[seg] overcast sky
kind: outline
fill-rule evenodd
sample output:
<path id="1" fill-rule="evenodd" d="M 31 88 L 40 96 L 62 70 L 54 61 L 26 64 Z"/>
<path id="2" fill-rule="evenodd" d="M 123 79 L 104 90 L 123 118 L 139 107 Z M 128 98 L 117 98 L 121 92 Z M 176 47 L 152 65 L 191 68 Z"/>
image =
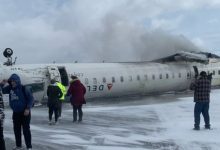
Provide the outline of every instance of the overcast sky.
<path id="1" fill-rule="evenodd" d="M 86 62 L 117 61 L 133 61 L 148 60 L 169 55 L 181 50 L 194 51 L 203 50 L 213 52 L 220 54 L 220 23 L 219 16 L 220 0 L 148 0 L 55 0 L 36 0 L 32 1 L 28 0 L 0 0 L 0 43 L 1 51 L 8 47 L 14 49 L 14 56 L 18 57 L 17 63 L 37 63 L 64 62 L 75 62 L 73 61 Z M 1 55 L 0 57 L 2 63 L 5 59 Z"/>

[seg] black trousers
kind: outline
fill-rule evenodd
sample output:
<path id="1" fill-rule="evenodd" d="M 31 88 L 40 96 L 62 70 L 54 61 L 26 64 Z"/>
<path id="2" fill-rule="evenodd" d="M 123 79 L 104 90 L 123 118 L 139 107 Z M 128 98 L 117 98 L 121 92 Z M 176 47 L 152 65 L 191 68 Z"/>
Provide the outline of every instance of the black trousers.
<path id="1" fill-rule="evenodd" d="M 0 120 L 0 150 L 5 150 L 5 144 L 3 132 L 3 121 Z"/>
<path id="2" fill-rule="evenodd" d="M 54 112 L 55 115 L 55 122 L 57 122 L 58 118 L 58 107 L 54 106 L 49 106 L 49 119 L 51 122 L 53 114 Z"/>
<path id="3" fill-rule="evenodd" d="M 82 105 L 77 106 L 73 105 L 73 121 L 77 121 L 77 112 L 78 110 L 78 114 L 79 118 L 78 121 L 82 121 L 83 112 L 82 111 Z"/>
<path id="4" fill-rule="evenodd" d="M 194 122 L 195 122 L 194 126 L 195 128 L 199 128 L 200 124 L 200 114 L 202 113 L 204 119 L 205 125 L 206 128 L 210 128 L 210 124 L 209 109 L 209 102 L 197 102 L 195 103 L 194 112 Z"/>
<path id="5" fill-rule="evenodd" d="M 62 102 L 63 101 L 59 100 L 59 104 L 58 113 L 58 117 L 61 117 L 62 109 Z"/>
<path id="6" fill-rule="evenodd" d="M 24 112 L 13 112 L 13 117 L 12 115 L 13 120 L 14 132 L 15 136 L 16 144 L 17 147 L 21 147 L 22 145 L 21 129 L 23 128 L 23 133 L 25 141 L 26 147 L 28 148 L 32 148 L 31 140 L 32 140 L 30 128 L 31 113 L 30 112 L 28 116 L 26 116 L 25 117 Z"/>

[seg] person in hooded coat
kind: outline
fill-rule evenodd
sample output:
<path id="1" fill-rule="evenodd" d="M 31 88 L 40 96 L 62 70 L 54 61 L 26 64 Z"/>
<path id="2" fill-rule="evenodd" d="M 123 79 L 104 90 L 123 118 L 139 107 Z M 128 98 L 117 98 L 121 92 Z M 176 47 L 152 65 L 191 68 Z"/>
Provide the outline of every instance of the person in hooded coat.
<path id="1" fill-rule="evenodd" d="M 8 80 L 3 80 L 0 85 L 2 89 L 3 94 L 9 94 L 9 104 L 12 110 L 13 110 L 13 114 L 12 115 L 14 132 L 15 136 L 16 146 L 14 149 L 22 149 L 22 141 L 21 132 L 23 129 L 23 133 L 25 141 L 26 146 L 28 150 L 32 149 L 32 140 L 30 126 L 31 114 L 31 110 L 33 102 L 33 97 L 31 89 L 28 87 L 23 86 L 21 83 L 20 77 L 16 74 L 12 74 Z M 4 85 L 7 83 L 8 81 L 8 85 Z"/>
<path id="2" fill-rule="evenodd" d="M 82 121 L 83 113 L 82 109 L 82 105 L 86 103 L 84 96 L 86 92 L 86 88 L 84 86 L 76 76 L 71 76 L 72 82 L 71 80 L 69 88 L 67 92 L 67 96 L 70 96 L 70 101 L 73 108 L 73 122 L 76 122 L 77 120 L 77 110 L 78 112 L 78 117 L 79 115 L 78 122 L 80 122 Z"/>

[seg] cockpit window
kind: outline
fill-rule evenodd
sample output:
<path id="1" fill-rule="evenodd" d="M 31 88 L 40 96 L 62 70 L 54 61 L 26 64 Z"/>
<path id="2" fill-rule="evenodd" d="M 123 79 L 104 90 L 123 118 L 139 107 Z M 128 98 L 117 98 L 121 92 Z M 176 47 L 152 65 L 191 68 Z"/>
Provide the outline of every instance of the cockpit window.
<path id="1" fill-rule="evenodd" d="M 31 83 L 33 84 L 28 84 L 24 86 L 30 86 L 32 90 L 33 93 L 37 92 L 44 91 L 44 83 Z"/>

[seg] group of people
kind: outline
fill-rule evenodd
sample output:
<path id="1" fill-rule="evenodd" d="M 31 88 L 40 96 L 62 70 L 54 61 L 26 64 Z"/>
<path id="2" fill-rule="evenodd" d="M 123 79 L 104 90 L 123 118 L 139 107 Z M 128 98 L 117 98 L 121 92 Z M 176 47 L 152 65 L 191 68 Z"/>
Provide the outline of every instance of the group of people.
<path id="1" fill-rule="evenodd" d="M 49 123 L 50 125 L 55 124 L 57 124 L 58 118 L 61 117 L 62 107 L 62 100 L 63 102 L 66 96 L 70 97 L 70 101 L 73 108 L 73 122 L 77 122 L 75 121 L 81 122 L 83 116 L 82 105 L 86 103 L 84 96 L 86 92 L 86 88 L 84 86 L 76 76 L 71 76 L 71 79 L 69 88 L 66 93 L 66 91 L 65 86 L 64 86 L 59 82 L 54 79 L 51 80 L 51 84 L 48 86 L 47 91 L 48 100 L 47 105 L 49 109 Z M 53 124 L 52 120 L 52 116 L 54 112 L 54 115 L 55 121 Z M 77 121 L 77 117 L 78 115 L 78 119 Z"/>
<path id="2" fill-rule="evenodd" d="M 16 144 L 15 150 L 22 149 L 22 143 L 21 132 L 23 129 L 23 133 L 27 150 L 32 150 L 32 139 L 30 127 L 31 115 L 31 109 L 33 105 L 33 97 L 32 93 L 31 88 L 22 85 L 20 78 L 17 74 L 12 74 L 8 80 L 3 80 L 0 84 L 0 138 L 0 150 L 5 150 L 5 143 L 3 133 L 3 124 L 5 115 L 4 112 L 4 105 L 2 97 L 2 93 L 5 94 L 9 94 L 9 104 L 13 111 L 12 117 L 13 121 L 13 126 Z M 73 110 L 73 122 L 81 122 L 83 115 L 82 109 L 82 105 L 86 103 L 84 96 L 86 92 L 86 88 L 84 86 L 76 76 L 71 76 L 72 82 L 71 80 L 69 88 L 66 93 L 66 88 L 59 82 L 54 79 L 52 79 L 50 84 L 47 89 L 48 102 L 47 105 L 49 109 L 49 124 L 52 124 L 52 118 L 53 112 L 55 115 L 55 125 L 57 122 L 59 117 L 61 117 L 62 106 L 65 96 L 69 96 L 70 100 Z M 194 130 L 200 130 L 200 116 L 202 112 L 204 119 L 205 125 L 205 129 L 210 129 L 209 105 L 210 101 L 211 81 L 211 77 L 207 75 L 205 71 L 201 71 L 199 77 L 195 81 L 191 83 L 190 89 L 194 91 L 194 100 L 195 104 L 194 109 Z M 78 115 L 78 120 L 76 119 Z"/>
<path id="3" fill-rule="evenodd" d="M 27 150 L 32 150 L 32 139 L 30 127 L 31 115 L 31 109 L 33 105 L 34 100 L 31 88 L 27 86 L 22 86 L 20 78 L 17 74 L 12 74 L 8 80 L 3 80 L 0 84 L 0 150 L 6 150 L 3 132 L 3 124 L 5 116 L 4 111 L 4 105 L 2 97 L 2 93 L 5 94 L 9 94 L 9 104 L 13 112 L 12 116 L 15 139 L 16 145 L 12 150 L 18 150 L 22 149 L 22 142 L 21 131 L 23 131 L 24 138 Z M 79 121 L 81 123 L 83 115 L 82 109 L 82 105 L 86 103 L 84 96 L 86 92 L 86 88 L 84 86 L 76 76 L 71 76 L 72 82 L 71 80 L 69 88 L 66 93 L 66 88 L 61 83 L 56 81 L 57 80 L 52 79 L 50 84 L 47 89 L 48 101 L 47 105 L 49 109 L 49 123 L 52 124 L 52 118 L 53 112 L 55 115 L 55 123 L 57 123 L 59 117 L 61 117 L 62 105 L 63 100 L 64 102 L 65 96 L 69 96 L 71 104 L 73 108 L 73 122 Z M 77 111 L 78 113 L 78 121 L 77 118 Z"/>

